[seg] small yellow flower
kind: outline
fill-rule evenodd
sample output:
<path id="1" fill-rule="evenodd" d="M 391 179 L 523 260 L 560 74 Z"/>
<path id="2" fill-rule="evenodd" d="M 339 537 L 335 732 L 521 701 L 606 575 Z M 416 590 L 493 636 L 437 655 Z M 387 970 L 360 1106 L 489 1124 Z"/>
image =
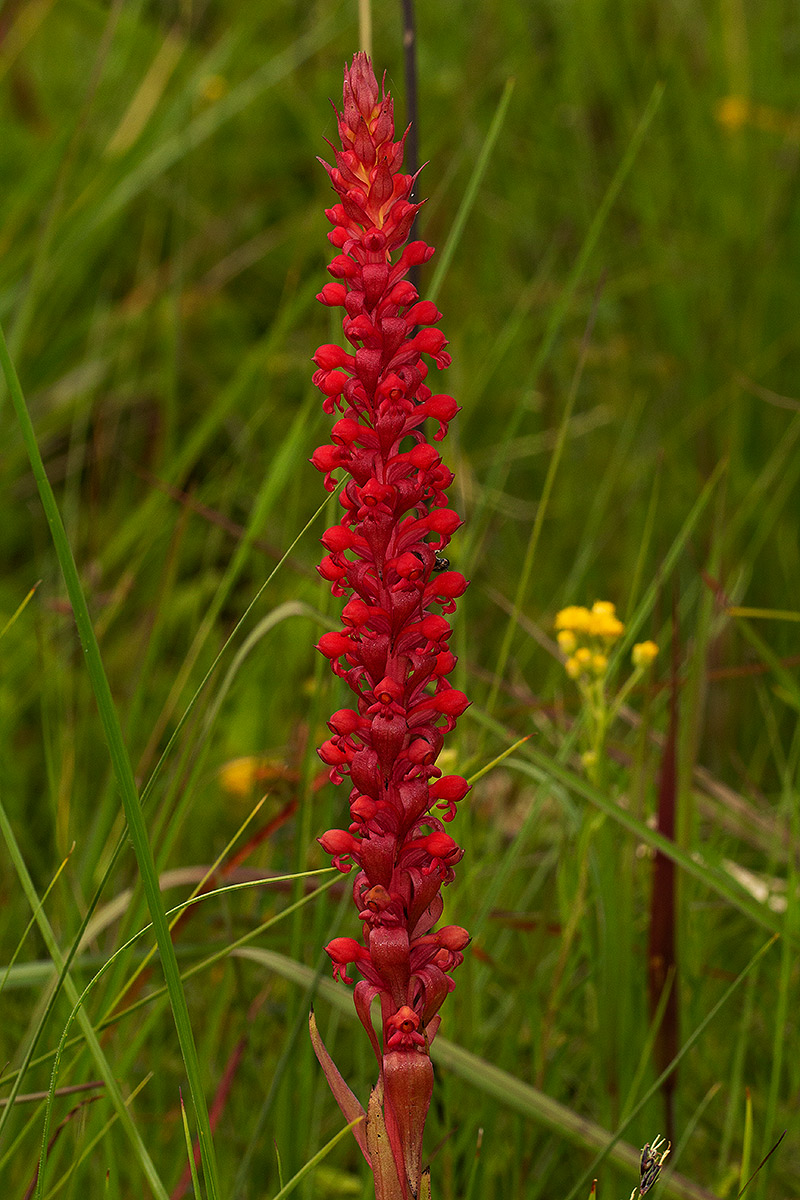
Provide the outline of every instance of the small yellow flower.
<path id="1" fill-rule="evenodd" d="M 574 657 L 581 667 L 585 668 L 589 666 L 592 660 L 592 653 L 588 647 L 582 646 L 577 649 L 574 655 Z"/>
<path id="2" fill-rule="evenodd" d="M 658 645 L 649 639 L 648 641 L 634 645 L 632 652 L 632 661 L 635 668 L 645 668 L 651 665 L 658 654 L 659 650 Z"/>
<path id="3" fill-rule="evenodd" d="M 599 616 L 606 616 L 611 617 L 615 616 L 616 611 L 616 607 L 614 603 L 607 601 L 595 601 L 592 607 L 592 613 Z"/>
<path id="4" fill-rule="evenodd" d="M 728 95 L 716 105 L 715 114 L 718 122 L 728 133 L 734 133 L 746 126 L 765 132 L 780 134 L 796 142 L 800 136 L 800 120 L 796 114 L 769 105 L 753 103 L 739 95 Z"/>
<path id="5" fill-rule="evenodd" d="M 558 644 L 562 652 L 567 655 L 572 654 L 575 649 L 577 642 L 574 632 L 569 629 L 562 629 L 557 635 Z"/>
<path id="6" fill-rule="evenodd" d="M 261 759 L 254 756 L 244 756 L 229 761 L 220 768 L 218 775 L 221 786 L 228 794 L 240 797 L 246 797 L 260 777 Z"/>
<path id="7" fill-rule="evenodd" d="M 591 616 L 590 633 L 594 636 L 610 640 L 614 640 L 621 636 L 624 631 L 624 625 L 613 613 L 603 612 L 593 612 Z"/>
<path id="8" fill-rule="evenodd" d="M 748 120 L 750 113 L 750 104 L 744 97 L 737 95 L 729 95 L 719 102 L 716 109 L 716 118 L 719 124 L 729 131 L 735 132 L 742 128 Z"/>
<path id="9" fill-rule="evenodd" d="M 575 657 L 569 657 L 565 663 L 565 670 L 568 676 L 573 679 L 577 679 L 581 672 L 581 665 Z"/>
<path id="10" fill-rule="evenodd" d="M 556 630 L 570 630 L 576 632 L 587 632 L 591 615 L 585 607 L 572 605 L 557 613 L 554 623 Z"/>
<path id="11" fill-rule="evenodd" d="M 608 666 L 608 660 L 607 656 L 601 653 L 597 653 L 592 656 L 592 669 L 595 675 L 599 677 L 603 675 L 606 671 Z"/>

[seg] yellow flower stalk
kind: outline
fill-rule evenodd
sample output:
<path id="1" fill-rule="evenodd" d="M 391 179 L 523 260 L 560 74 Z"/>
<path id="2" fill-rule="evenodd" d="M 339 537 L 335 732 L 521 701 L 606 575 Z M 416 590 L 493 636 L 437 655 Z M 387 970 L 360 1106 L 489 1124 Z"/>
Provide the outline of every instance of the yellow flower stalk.
<path id="1" fill-rule="evenodd" d="M 615 696 L 608 697 L 609 653 L 625 632 L 625 626 L 616 614 L 615 605 L 610 601 L 596 600 L 590 608 L 574 605 L 566 607 L 557 613 L 554 623 L 559 647 L 565 657 L 564 666 L 566 673 L 577 685 L 585 711 L 588 746 L 581 755 L 583 766 L 592 782 L 599 786 L 602 777 L 606 734 L 631 689 L 658 655 L 658 645 L 650 640 L 634 645 L 631 658 L 633 671 Z"/>

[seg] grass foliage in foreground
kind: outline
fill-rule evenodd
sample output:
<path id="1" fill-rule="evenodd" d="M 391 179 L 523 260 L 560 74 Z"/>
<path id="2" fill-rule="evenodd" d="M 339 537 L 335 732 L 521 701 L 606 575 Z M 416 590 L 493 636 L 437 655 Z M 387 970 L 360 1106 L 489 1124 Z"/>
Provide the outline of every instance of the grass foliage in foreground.
<path id="1" fill-rule="evenodd" d="M 453 830 L 467 851 L 445 913 L 476 935 L 444 1017 L 427 1145 L 439 1200 L 586 1196 L 595 1174 L 603 1200 L 628 1197 L 637 1176 L 632 1150 L 672 1127 L 665 1195 L 734 1197 L 785 1127 L 790 1132 L 747 1193 L 755 1199 L 799 1193 L 797 820 L 800 358 L 797 318 L 800 18 L 790 5 L 591 0 L 473 3 L 441 0 L 418 13 L 424 237 L 440 247 L 422 287 L 435 285 L 454 362 L 444 385 L 464 405 L 447 448 L 466 522 L 451 551 L 472 584 L 457 614 L 458 685 L 473 696 L 446 767 L 476 775 L 522 737 L 534 735 L 479 779 Z M 275 1197 L 343 1127 L 306 1038 L 309 1003 L 342 1070 L 364 1099 L 375 1065 L 345 989 L 332 986 L 320 951 L 331 935 L 356 933 L 347 887 L 328 867 L 314 837 L 340 821 L 346 798 L 322 780 L 315 748 L 342 696 L 312 644 L 337 615 L 315 571 L 326 496 L 308 458 L 329 427 L 310 379 L 310 354 L 335 331 L 314 295 L 325 279 L 328 182 L 316 160 L 357 34 L 354 4 L 7 2 L 0 13 L 0 316 L 62 523 L 77 569 L 68 595 L 8 389 L 2 387 L 0 485 L 0 1055 L 2 1094 L 35 1097 L 0 1110 L 0 1178 L 9 1196 L 32 1185 L 43 1136 L 52 1142 L 42 1194 L 132 1197 L 191 1189 L 184 1128 L 209 1140 L 200 1092 L 211 1110 L 216 1162 L 201 1185 L 219 1197 Z M 552 641 L 557 609 L 613 599 L 632 640 L 656 639 L 663 651 L 611 731 L 604 786 L 587 783 L 578 754 L 581 713 Z M 296 1181 L 298 1197 L 368 1197 L 364 1165 L 349 1134 Z M 674 914 L 676 982 L 653 1019 L 647 967 L 654 923 Z M 399 8 L 376 5 L 375 59 L 404 111 Z M 673 695 L 677 701 L 674 849 L 653 829 Z M 166 990 L 149 925 L 160 882 L 164 910 L 211 886 L 218 893 L 155 922 L 176 950 Z M 652 887 L 656 848 L 676 862 L 675 889 Z M 676 1052 L 683 1052 L 671 1085 L 652 1087 Z M 55 1102 L 44 1101 L 61 1041 Z M 604 1162 L 594 1157 L 634 1113 Z M 142 819 L 124 832 L 139 788 Z M 84 649 L 75 633 L 84 595 Z"/>

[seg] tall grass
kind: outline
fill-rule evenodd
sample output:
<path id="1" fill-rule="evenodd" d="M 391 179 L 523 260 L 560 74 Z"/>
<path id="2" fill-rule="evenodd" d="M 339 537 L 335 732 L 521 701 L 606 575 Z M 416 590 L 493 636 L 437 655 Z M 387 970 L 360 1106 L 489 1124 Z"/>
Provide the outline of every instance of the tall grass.
<path id="1" fill-rule="evenodd" d="M 467 523 L 453 545 L 453 563 L 473 580 L 457 617 L 460 682 L 474 699 L 447 768 L 480 775 L 453 831 L 467 851 L 445 915 L 476 935 L 446 1011 L 427 1144 L 438 1198 L 582 1196 L 628 1197 L 637 1177 L 637 1149 L 667 1128 L 658 1025 L 672 1021 L 680 1058 L 672 1078 L 673 1146 L 663 1194 L 734 1196 L 785 1128 L 790 1131 L 746 1193 L 757 1197 L 798 1195 L 797 831 L 800 355 L 797 319 L 800 17 L 776 1 L 698 6 L 642 0 L 475 4 L 446 0 L 419 9 L 420 152 L 426 168 L 422 235 L 441 249 L 421 281 L 446 313 L 453 360 L 447 386 L 463 406 L 449 445 Z M 0 822 L 0 1100 L 2 1193 L 22 1197 L 33 1183 L 43 1139 L 51 1143 L 40 1194 L 134 1196 L 192 1190 L 183 1125 L 203 1146 L 197 1186 L 221 1197 L 273 1197 L 327 1147 L 293 1186 L 299 1197 L 368 1197 L 369 1182 L 306 1041 L 309 1004 L 342 1071 L 366 1089 L 374 1071 L 343 990 L 328 980 L 320 949 L 350 919 L 347 883 L 306 874 L 327 866 L 314 837 L 340 822 L 344 797 L 324 783 L 316 753 L 326 714 L 345 702 L 311 647 L 330 620 L 327 590 L 315 575 L 324 496 L 308 457 L 327 427 L 309 378 L 314 347 L 335 336 L 329 314 L 312 301 L 324 278 L 327 180 L 319 165 L 344 62 L 357 44 L 355 4 L 196 4 L 33 0 L 0 10 L 0 317 L 21 391 L 0 398 Z M 631 636 L 663 646 L 650 684 L 636 689 L 610 734 L 607 787 L 588 784 L 579 765 L 580 711 L 551 639 L 555 611 L 599 598 L 615 600 Z M 647 997 L 653 854 L 675 863 L 675 1012 Z M 402 108 L 401 5 L 375 7 L 374 54 Z M 654 828 L 672 687 L 676 698 L 675 842 Z M 27 452 L 43 461 L 55 508 L 45 514 Z M 668 657 L 674 627 L 680 650 L 672 685 Z M 196 888 L 204 897 L 167 930 Z M 52 1104 L 46 1097 L 65 1030 Z"/>

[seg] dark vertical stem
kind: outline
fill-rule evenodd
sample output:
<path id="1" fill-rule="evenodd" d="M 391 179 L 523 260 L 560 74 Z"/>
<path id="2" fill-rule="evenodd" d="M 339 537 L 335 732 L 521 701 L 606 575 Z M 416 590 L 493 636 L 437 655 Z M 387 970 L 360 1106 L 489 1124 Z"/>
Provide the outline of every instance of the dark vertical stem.
<path id="1" fill-rule="evenodd" d="M 413 0 L 402 0 L 403 16 L 403 37 L 404 67 L 406 94 L 406 117 L 410 128 L 406 141 L 405 149 L 406 171 L 411 174 L 416 173 L 419 163 L 418 128 L 416 44 L 415 20 Z"/>
<path id="2" fill-rule="evenodd" d="M 401 0 L 403 13 L 403 45 L 406 100 L 406 117 L 409 128 L 405 144 L 405 169 L 408 174 L 415 175 L 419 167 L 418 106 L 415 17 L 413 0 Z M 419 266 L 413 266 L 409 272 L 409 279 L 413 286 L 419 289 Z M 410 233 L 410 240 L 414 240 L 418 235 L 418 220 L 415 220 Z"/>
<path id="3" fill-rule="evenodd" d="M 654 858 L 648 953 L 648 970 L 651 1013 L 655 1013 L 666 987 L 669 991 L 655 1045 L 656 1070 L 661 1073 L 677 1055 L 679 1042 L 678 1015 L 678 968 L 676 950 L 676 895 L 674 862 L 659 850 Z M 657 829 L 664 836 L 674 840 L 678 783 L 677 773 L 679 639 L 676 598 L 674 596 L 672 618 L 672 651 L 668 732 L 662 759 L 658 795 Z M 671 1142 L 674 1138 L 674 1093 L 677 1075 L 674 1070 L 662 1083 L 665 1106 L 666 1137 Z"/>

